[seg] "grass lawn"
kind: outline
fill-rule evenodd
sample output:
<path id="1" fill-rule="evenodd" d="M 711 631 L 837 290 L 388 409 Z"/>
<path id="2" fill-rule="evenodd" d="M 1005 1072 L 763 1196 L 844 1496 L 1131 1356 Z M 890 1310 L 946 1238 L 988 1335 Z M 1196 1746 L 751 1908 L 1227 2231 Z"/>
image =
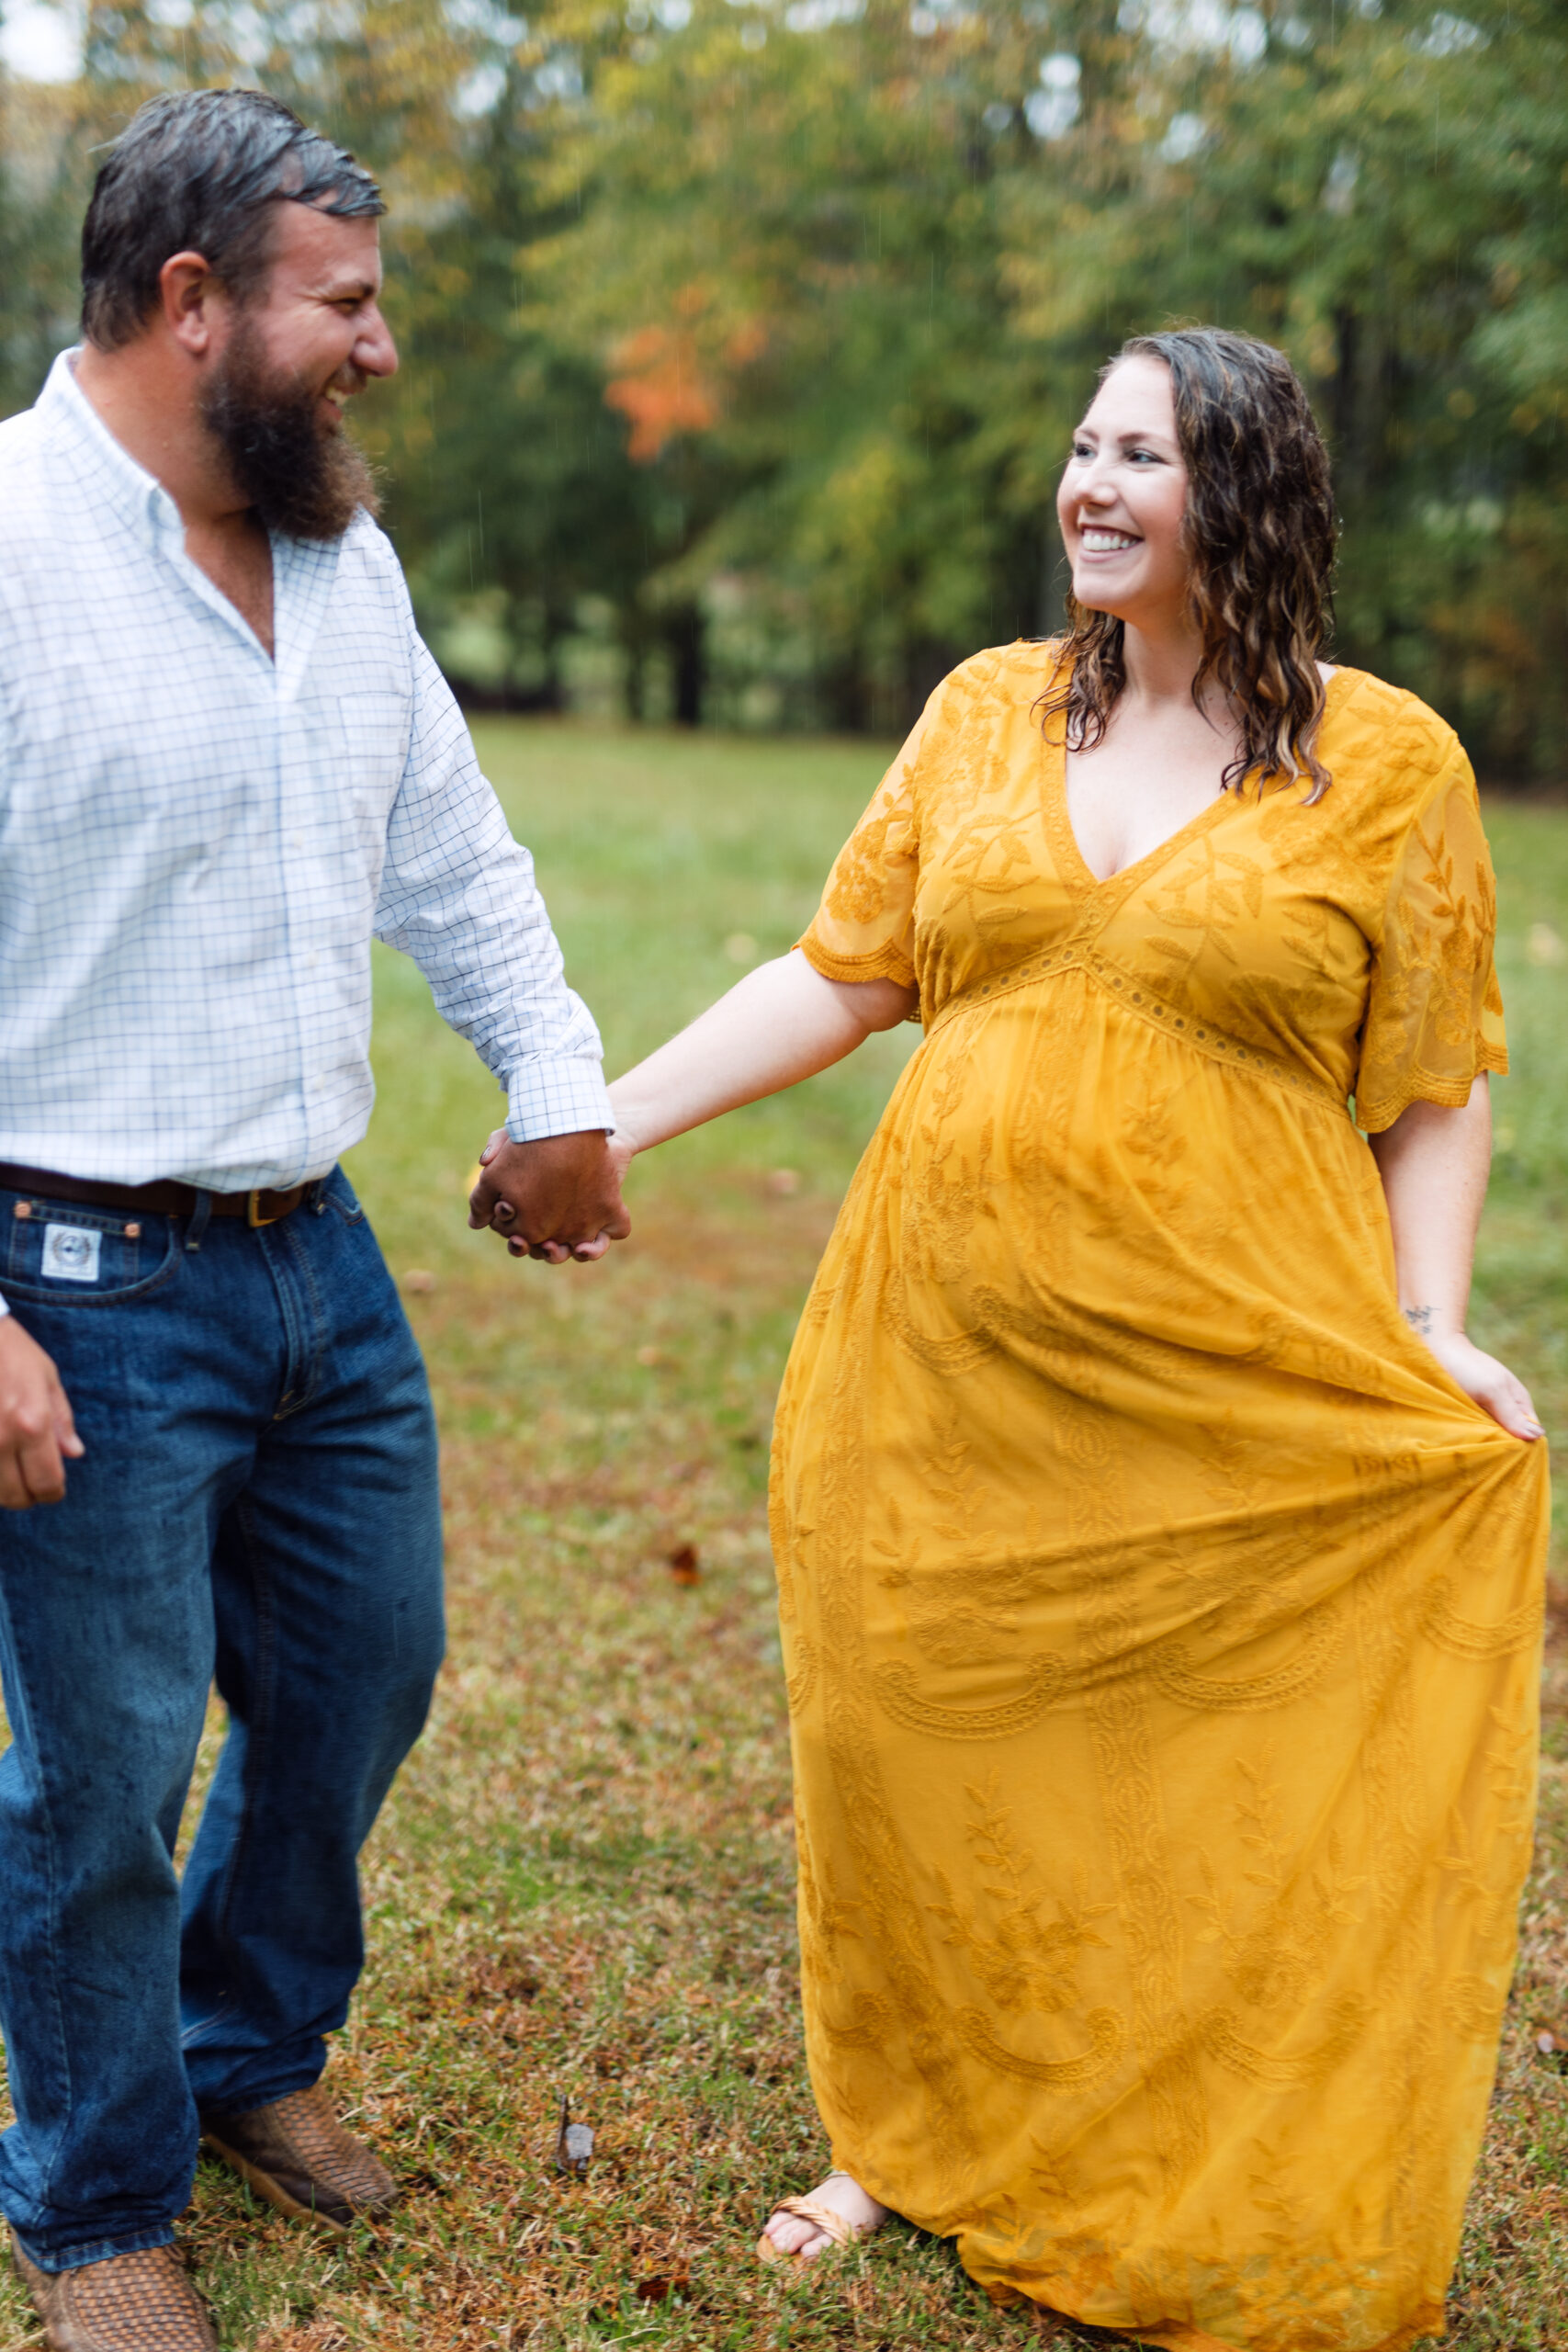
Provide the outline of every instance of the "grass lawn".
<path id="1" fill-rule="evenodd" d="M 1010 2346 L 1041 2340 L 1026 2316 L 993 2312 L 942 2245 L 898 2227 L 800 2280 L 761 2270 L 750 2250 L 771 2196 L 813 2179 L 824 2155 L 804 2074 L 795 1984 L 790 1783 L 763 1501 L 771 1404 L 806 1284 L 857 1157 L 916 1030 L 875 1040 L 851 1065 L 663 1150 L 633 1171 L 634 1240 L 596 1268 L 519 1266 L 462 1223 L 470 1168 L 502 1100 L 467 1047 L 439 1023 L 417 971 L 389 955 L 379 962 L 376 1121 L 351 1163 L 428 1353 L 443 1423 L 453 1645 L 431 1731 L 402 1776 L 367 1856 L 371 1965 L 330 2080 L 401 2175 L 409 2199 L 392 2224 L 338 2246 L 254 2208 L 231 2177 L 203 2164 L 186 2240 L 231 2352 L 466 2351 L 510 2346 Z M 480 746 L 519 835 L 533 846 L 572 978 L 600 1015 L 611 1069 L 620 1069 L 804 926 L 827 865 L 880 771 L 873 748 L 627 735 L 494 721 Z M 1568 932 L 1568 812 L 1496 804 L 1490 816 L 1502 887 L 1502 966 L 1517 1074 L 1495 1087 L 1499 1145 L 1472 1328 L 1526 1376 L 1554 1439 L 1568 1427 L 1568 968 L 1551 960 Z M 1537 2037 L 1568 2038 L 1568 1943 L 1561 1869 L 1568 1834 L 1568 1663 L 1553 1665 L 1540 1847 L 1500 2087 L 1450 2316 L 1459 2352 L 1528 2352 L 1568 2343 L 1568 2081 Z M 598 2134 L 587 2178 L 562 2179 L 550 2161 L 561 2099 Z M 34 2340 L 24 2299 L 0 2284 L 0 2349 Z"/>

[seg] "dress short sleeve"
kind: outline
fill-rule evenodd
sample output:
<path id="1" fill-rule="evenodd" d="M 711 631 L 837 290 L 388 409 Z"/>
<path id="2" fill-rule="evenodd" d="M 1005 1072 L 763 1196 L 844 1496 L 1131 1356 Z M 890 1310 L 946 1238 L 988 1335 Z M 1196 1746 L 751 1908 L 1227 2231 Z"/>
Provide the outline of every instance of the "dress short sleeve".
<path id="1" fill-rule="evenodd" d="M 1470 763 L 1457 752 L 1414 819 L 1395 860 L 1387 898 L 1383 933 L 1375 953 L 1355 1092 L 1357 1123 L 1369 1133 L 1385 1130 L 1416 1099 L 1455 1108 L 1466 1102 L 1472 1080 L 1480 1071 L 1507 1071 L 1502 1001 L 1494 966 L 1495 900 L 1493 871 Z"/>
<path id="2" fill-rule="evenodd" d="M 814 920 L 798 944 L 813 967 L 830 979 L 853 982 L 888 977 L 908 987 L 916 985 L 914 956 L 915 897 L 919 873 L 919 838 L 915 787 L 922 744 L 942 690 L 938 690 L 883 779 L 858 825 L 834 863 Z"/>

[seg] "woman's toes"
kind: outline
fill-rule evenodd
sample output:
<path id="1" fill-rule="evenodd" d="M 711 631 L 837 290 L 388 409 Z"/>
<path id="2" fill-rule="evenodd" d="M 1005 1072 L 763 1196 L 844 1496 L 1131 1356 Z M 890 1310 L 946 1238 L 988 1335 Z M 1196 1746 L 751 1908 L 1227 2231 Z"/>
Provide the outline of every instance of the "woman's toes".
<path id="1" fill-rule="evenodd" d="M 764 2233 L 785 2255 L 804 2255 L 807 2259 L 827 2243 L 825 2233 L 814 2224 L 803 2218 L 780 2212 L 773 2215 L 765 2226 Z"/>
<path id="2" fill-rule="evenodd" d="M 840 2240 L 846 2242 L 867 2234 L 887 2218 L 887 2211 L 843 2173 L 833 2173 L 813 2189 L 808 2198 L 790 2202 L 823 2210 L 833 2218 L 830 2227 L 810 2218 L 812 2213 L 776 2209 L 764 2225 L 763 2240 L 782 2256 L 810 2262 Z"/>

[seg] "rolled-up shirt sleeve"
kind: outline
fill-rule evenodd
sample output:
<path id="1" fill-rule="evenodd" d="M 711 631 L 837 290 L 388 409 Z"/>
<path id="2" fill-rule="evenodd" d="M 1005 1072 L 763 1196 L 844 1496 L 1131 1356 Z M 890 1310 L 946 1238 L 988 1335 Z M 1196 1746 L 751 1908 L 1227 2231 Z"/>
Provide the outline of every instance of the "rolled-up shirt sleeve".
<path id="1" fill-rule="evenodd" d="M 507 1130 L 515 1142 L 615 1125 L 603 1076 L 601 1038 L 588 1009 L 564 981 L 562 959 L 526 849 L 513 840 L 496 796 L 480 771 L 468 729 L 447 684 L 415 628 L 410 611 L 412 698 L 410 742 L 402 783 L 392 808 L 375 921 L 377 937 L 412 956 L 424 971 L 443 1018 L 468 1040 L 508 1092 Z"/>

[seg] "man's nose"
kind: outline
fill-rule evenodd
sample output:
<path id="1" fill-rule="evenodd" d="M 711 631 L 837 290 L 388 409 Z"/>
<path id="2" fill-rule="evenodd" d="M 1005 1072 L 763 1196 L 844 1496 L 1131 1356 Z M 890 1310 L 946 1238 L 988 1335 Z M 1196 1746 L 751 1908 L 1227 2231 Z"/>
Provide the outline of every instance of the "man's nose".
<path id="1" fill-rule="evenodd" d="M 396 373 L 400 364 L 398 352 L 389 329 L 378 307 L 373 306 L 350 355 L 354 365 L 367 376 L 385 378 Z"/>

